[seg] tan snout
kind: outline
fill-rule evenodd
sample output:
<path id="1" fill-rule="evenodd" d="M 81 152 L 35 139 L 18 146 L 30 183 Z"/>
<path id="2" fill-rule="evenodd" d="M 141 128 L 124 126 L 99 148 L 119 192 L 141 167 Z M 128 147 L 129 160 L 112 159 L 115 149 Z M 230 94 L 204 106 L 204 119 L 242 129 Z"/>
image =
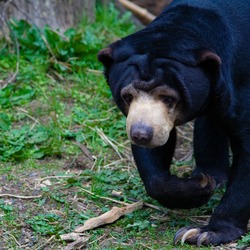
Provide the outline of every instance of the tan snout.
<path id="1" fill-rule="evenodd" d="M 167 141 L 169 137 L 169 134 L 175 124 L 168 109 L 164 103 L 158 99 L 155 98 L 146 92 L 140 91 L 136 97 L 134 98 L 129 107 L 127 118 L 126 131 L 131 143 L 141 146 L 146 147 L 155 147 L 164 145 Z"/>

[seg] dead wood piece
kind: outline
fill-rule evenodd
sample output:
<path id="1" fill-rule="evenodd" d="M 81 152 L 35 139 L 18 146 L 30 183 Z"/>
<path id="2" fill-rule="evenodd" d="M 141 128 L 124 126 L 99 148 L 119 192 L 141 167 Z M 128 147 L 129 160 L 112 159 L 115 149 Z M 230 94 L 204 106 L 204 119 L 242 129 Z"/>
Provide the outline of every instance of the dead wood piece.
<path id="1" fill-rule="evenodd" d="M 73 232 L 71 233 L 60 235 L 60 238 L 65 241 L 76 241 L 80 239 L 81 238 L 82 238 L 79 233 L 75 233 Z"/>
<path id="2" fill-rule="evenodd" d="M 131 11 L 137 16 L 143 19 L 149 23 L 149 22 L 153 21 L 156 17 L 145 9 L 127 0 L 119 0 L 120 3 L 126 8 Z"/>
<path id="3" fill-rule="evenodd" d="M 115 207 L 114 207 L 109 211 L 105 213 L 100 216 L 88 219 L 84 224 L 83 226 L 79 226 L 74 230 L 76 233 L 80 233 L 85 231 L 88 230 L 99 227 L 100 226 L 112 223 L 117 220 L 121 217 L 125 215 L 133 212 L 133 211 L 141 209 L 143 206 L 143 202 L 141 201 L 134 203 L 121 208 Z"/>
<path id="4" fill-rule="evenodd" d="M 75 249 L 73 250 L 80 249 L 85 249 L 87 243 L 89 239 L 88 237 L 80 237 L 79 239 L 67 245 L 63 250 L 71 250 Z"/>
<path id="5" fill-rule="evenodd" d="M 94 161 L 94 159 L 88 148 L 84 145 L 79 143 L 80 142 L 75 142 L 76 145 L 81 149 L 83 153 L 89 160 Z"/>

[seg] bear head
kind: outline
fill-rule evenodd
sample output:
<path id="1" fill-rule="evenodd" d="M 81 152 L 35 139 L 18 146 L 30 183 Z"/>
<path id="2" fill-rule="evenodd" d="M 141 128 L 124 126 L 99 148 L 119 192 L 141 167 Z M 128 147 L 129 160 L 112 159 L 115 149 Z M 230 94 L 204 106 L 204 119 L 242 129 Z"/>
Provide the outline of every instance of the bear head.
<path id="1" fill-rule="evenodd" d="M 219 70 L 221 61 L 218 55 L 211 51 L 186 48 L 180 47 L 172 40 L 166 38 L 161 32 L 153 33 L 142 31 L 124 38 L 99 51 L 98 56 L 98 60 L 103 63 L 105 69 L 104 73 L 115 101 L 118 107 L 127 118 L 126 127 L 128 137 L 133 144 L 145 147 L 155 147 L 164 145 L 168 140 L 170 132 L 173 128 L 186 122 L 205 112 L 210 103 L 213 90 L 213 82 Z"/>

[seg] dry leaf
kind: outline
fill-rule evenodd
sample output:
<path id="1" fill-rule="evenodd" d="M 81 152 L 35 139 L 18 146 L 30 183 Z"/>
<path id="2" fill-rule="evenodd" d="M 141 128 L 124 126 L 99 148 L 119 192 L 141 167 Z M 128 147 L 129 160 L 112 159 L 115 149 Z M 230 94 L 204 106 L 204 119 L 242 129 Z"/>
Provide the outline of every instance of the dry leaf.
<path id="1" fill-rule="evenodd" d="M 120 217 L 139 209 L 141 209 L 143 206 L 143 202 L 141 201 L 134 203 L 121 208 L 115 207 L 114 207 L 109 211 L 97 217 L 91 218 L 86 221 L 85 222 L 83 226 L 79 226 L 74 230 L 76 233 L 80 233 L 85 231 L 88 230 L 99 227 L 100 226 L 112 223 L 120 218 Z"/>

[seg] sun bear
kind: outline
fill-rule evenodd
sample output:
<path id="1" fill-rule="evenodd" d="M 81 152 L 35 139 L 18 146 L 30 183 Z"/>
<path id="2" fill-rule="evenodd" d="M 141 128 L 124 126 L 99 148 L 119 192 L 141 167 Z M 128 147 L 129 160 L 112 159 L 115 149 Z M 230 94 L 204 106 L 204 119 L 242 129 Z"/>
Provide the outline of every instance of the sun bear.
<path id="1" fill-rule="evenodd" d="M 98 52 L 98 58 L 105 68 L 104 72 L 115 102 L 123 114 L 127 117 L 126 130 L 132 146 L 132 152 L 140 175 L 148 195 L 155 199 L 164 206 L 171 208 L 189 208 L 201 206 L 209 200 L 217 186 L 226 183 L 226 191 L 207 225 L 202 227 L 186 227 L 181 229 L 176 233 L 174 241 L 176 244 L 179 240 L 198 245 L 217 245 L 230 242 L 239 238 L 247 232 L 247 226 L 250 215 L 250 48 L 250 0 L 237 0 L 176 0 L 171 3 L 155 20 L 142 30 L 115 42 Z M 195 162 L 196 166 L 190 178 L 178 178 L 170 173 L 170 166 L 175 149 L 176 137 L 175 127 L 195 119 L 193 143 Z"/>

